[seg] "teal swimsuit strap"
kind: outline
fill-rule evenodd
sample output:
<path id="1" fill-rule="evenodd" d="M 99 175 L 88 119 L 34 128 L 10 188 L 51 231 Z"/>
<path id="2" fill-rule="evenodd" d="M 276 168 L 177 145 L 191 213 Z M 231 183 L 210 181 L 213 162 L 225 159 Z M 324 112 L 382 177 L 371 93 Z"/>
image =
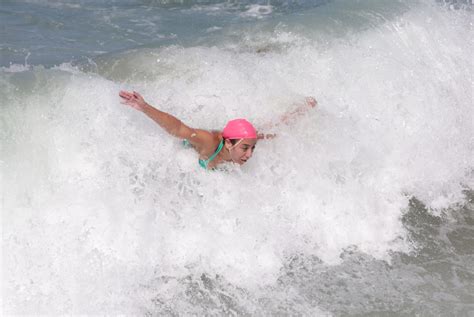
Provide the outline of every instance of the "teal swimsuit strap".
<path id="1" fill-rule="evenodd" d="M 206 160 L 199 159 L 199 165 L 204 168 L 207 169 L 208 164 L 217 156 L 222 149 L 224 144 L 224 140 L 221 140 L 217 149 L 214 153 L 215 154 L 212 154 L 210 158 Z"/>

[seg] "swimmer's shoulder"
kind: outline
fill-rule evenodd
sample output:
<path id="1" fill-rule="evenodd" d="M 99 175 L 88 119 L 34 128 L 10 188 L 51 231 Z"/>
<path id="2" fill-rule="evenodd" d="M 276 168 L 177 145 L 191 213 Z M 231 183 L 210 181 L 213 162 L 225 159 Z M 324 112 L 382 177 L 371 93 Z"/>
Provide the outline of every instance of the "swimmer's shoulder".
<path id="1" fill-rule="evenodd" d="M 214 131 L 210 131 L 211 135 L 208 142 L 203 147 L 201 151 L 199 151 L 200 155 L 204 157 L 208 157 L 214 153 L 219 145 L 222 139 L 222 135 L 220 131 L 212 130 Z"/>
<path id="2" fill-rule="evenodd" d="M 212 131 L 197 129 L 195 129 L 193 134 L 190 135 L 190 136 L 185 142 L 191 145 L 199 153 L 201 158 L 205 158 L 208 157 L 214 153 L 219 144 L 222 139 L 221 131 Z"/>

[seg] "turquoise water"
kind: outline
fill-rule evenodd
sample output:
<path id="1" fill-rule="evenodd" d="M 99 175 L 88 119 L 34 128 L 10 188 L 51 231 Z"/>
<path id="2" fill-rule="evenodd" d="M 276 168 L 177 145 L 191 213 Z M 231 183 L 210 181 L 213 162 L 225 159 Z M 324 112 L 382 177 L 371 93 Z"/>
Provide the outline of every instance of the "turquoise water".
<path id="1" fill-rule="evenodd" d="M 472 55 L 472 4 L 468 1 L 242 1 L 44 1 L 0 1 L 0 120 L 2 199 L 2 313 L 7 314 L 243 315 L 366 316 L 471 316 L 474 312 L 474 273 Z M 166 134 L 146 117 L 119 103 L 119 89 L 137 89 L 152 104 L 197 128 L 218 129 L 234 117 L 246 117 L 261 129 L 303 102 L 305 96 L 315 96 L 319 107 L 294 122 L 266 129 L 279 137 L 258 143 L 253 159 L 241 167 L 231 165 L 209 174 L 197 165 L 197 154 Z"/>

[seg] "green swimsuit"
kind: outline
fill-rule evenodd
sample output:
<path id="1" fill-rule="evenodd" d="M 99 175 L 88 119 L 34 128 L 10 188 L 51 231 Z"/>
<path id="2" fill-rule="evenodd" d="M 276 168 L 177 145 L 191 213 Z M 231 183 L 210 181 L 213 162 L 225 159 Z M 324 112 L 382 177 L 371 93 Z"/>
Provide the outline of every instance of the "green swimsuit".
<path id="1" fill-rule="evenodd" d="M 219 153 L 222 149 L 224 144 L 224 140 L 221 140 L 218 147 L 214 153 L 206 160 L 199 159 L 199 165 L 205 169 L 207 169 L 207 168 L 209 164 Z M 184 139 L 183 142 L 183 144 L 185 147 L 190 146 L 190 142 L 186 139 Z"/>

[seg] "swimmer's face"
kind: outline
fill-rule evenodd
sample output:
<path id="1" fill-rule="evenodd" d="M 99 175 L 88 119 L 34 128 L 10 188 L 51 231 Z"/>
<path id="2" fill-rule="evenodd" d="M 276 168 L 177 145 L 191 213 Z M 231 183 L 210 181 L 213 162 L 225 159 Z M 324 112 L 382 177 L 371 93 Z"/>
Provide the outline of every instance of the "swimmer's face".
<path id="1" fill-rule="evenodd" d="M 231 156 L 233 162 L 237 163 L 241 165 L 247 162 L 251 157 L 255 148 L 257 141 L 256 139 L 243 139 L 239 140 L 233 146 L 230 140 L 226 140 L 226 146 Z"/>

